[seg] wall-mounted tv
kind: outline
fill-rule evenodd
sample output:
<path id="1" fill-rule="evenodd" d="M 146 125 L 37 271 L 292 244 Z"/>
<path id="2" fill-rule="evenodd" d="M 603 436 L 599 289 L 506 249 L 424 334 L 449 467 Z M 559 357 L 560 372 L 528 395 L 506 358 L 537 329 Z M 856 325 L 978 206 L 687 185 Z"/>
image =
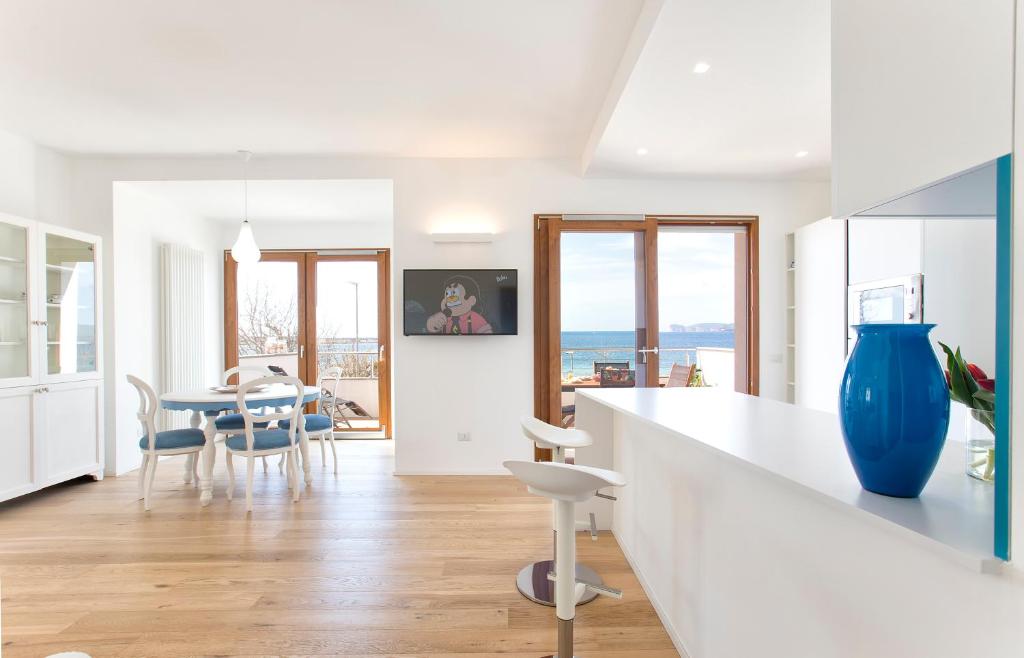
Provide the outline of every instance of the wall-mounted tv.
<path id="1" fill-rule="evenodd" d="M 427 335 L 517 335 L 518 291 L 517 269 L 448 270 L 444 269 L 406 269 L 404 273 L 404 334 L 408 336 Z"/>

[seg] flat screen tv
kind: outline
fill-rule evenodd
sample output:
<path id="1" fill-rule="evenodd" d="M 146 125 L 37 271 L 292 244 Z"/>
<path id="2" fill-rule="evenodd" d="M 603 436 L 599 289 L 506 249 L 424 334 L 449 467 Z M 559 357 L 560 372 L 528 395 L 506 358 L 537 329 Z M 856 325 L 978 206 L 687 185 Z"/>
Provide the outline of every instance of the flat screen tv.
<path id="1" fill-rule="evenodd" d="M 518 294 L 517 269 L 446 270 L 442 269 L 406 269 L 404 273 L 404 334 L 408 336 L 426 335 L 517 335 Z"/>

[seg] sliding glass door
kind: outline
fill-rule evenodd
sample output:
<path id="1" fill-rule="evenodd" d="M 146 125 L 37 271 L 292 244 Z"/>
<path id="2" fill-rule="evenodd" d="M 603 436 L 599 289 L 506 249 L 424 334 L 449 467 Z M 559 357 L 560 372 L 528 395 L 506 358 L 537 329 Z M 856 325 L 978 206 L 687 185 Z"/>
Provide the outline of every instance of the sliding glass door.
<path id="1" fill-rule="evenodd" d="M 574 425 L 576 392 L 594 388 L 633 387 L 713 386 L 757 394 L 757 299 L 756 272 L 757 218 L 653 217 L 574 218 L 566 216 L 537 216 L 536 221 L 535 260 L 535 413 L 539 419 L 566 427 Z"/>
<path id="2" fill-rule="evenodd" d="M 305 378 L 306 364 L 306 345 L 305 324 L 301 320 L 305 315 L 304 253 L 263 253 L 263 258 L 256 263 L 239 265 L 228 257 L 226 261 L 226 280 L 229 275 L 227 264 L 232 264 L 234 291 L 226 291 L 226 354 L 227 368 L 235 365 L 279 368 L 289 375 Z M 242 373 L 241 381 L 252 379 L 254 375 Z"/>
<path id="3" fill-rule="evenodd" d="M 335 370 L 340 372 L 334 421 L 336 432 L 375 432 L 390 434 L 389 295 L 389 255 L 387 250 L 370 250 L 353 252 L 265 251 L 259 263 L 239 265 L 225 253 L 225 368 L 237 365 L 268 366 L 299 377 L 307 384 L 323 383 L 325 375 Z"/>
<path id="4" fill-rule="evenodd" d="M 658 225 L 649 220 L 569 220 L 559 216 L 538 218 L 535 263 L 536 368 L 535 407 L 538 418 L 567 427 L 574 425 L 576 392 L 592 388 L 658 386 L 658 342 L 656 306 L 648 301 L 656 298 L 656 280 L 650 274 L 656 263 L 650 259 Z"/>
<path id="5" fill-rule="evenodd" d="M 367 254 L 339 254 L 319 253 L 310 255 L 316 301 L 311 330 L 316 339 L 310 345 L 315 354 L 312 365 L 320 378 L 335 368 L 342 374 L 337 396 L 340 403 L 335 415 L 335 431 L 387 431 L 389 418 L 388 337 L 389 323 L 386 254 L 374 252 Z"/>

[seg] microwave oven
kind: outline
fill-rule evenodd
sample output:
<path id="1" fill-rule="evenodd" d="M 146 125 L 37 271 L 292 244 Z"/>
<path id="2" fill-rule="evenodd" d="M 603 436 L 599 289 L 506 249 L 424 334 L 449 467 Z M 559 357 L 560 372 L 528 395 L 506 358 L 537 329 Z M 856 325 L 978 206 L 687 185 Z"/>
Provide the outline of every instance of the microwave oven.
<path id="1" fill-rule="evenodd" d="M 899 324 L 923 322 L 923 274 L 913 274 L 896 278 L 873 281 L 849 286 L 848 322 L 851 327 L 858 324 L 893 323 Z M 855 335 L 851 329 L 851 336 Z"/>

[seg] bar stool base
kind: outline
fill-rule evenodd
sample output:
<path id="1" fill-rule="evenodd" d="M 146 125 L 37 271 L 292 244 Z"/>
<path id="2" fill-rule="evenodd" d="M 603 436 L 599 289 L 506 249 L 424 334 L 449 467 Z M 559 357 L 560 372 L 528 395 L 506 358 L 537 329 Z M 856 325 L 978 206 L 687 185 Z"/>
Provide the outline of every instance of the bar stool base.
<path id="1" fill-rule="evenodd" d="M 548 573 L 552 571 L 554 564 L 554 560 L 544 560 L 525 567 L 518 573 L 516 583 L 518 591 L 525 597 L 534 602 L 550 607 L 554 607 L 555 582 L 548 579 Z M 591 568 L 583 564 L 577 563 L 576 568 L 576 578 L 597 584 L 603 584 L 601 577 Z M 588 589 L 576 605 L 581 605 L 591 602 L 599 595 Z"/>

